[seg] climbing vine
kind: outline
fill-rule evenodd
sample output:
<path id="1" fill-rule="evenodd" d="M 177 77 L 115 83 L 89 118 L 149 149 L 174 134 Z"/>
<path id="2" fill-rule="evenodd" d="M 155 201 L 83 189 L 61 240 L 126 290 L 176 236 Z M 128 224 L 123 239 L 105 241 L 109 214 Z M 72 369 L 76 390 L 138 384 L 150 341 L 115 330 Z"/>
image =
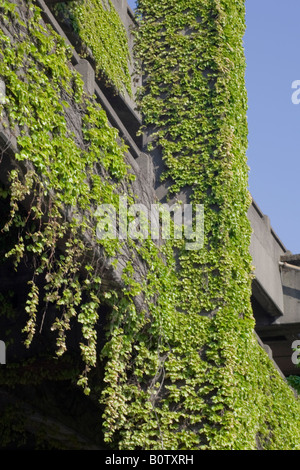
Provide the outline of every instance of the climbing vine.
<path id="1" fill-rule="evenodd" d="M 39 9 L 29 2 L 26 23 L 21 17 L 13 3 L 6 1 L 0 1 L 4 25 L 10 30 L 10 35 L 0 31 L 1 51 L 0 75 L 6 84 L 6 101 L 2 108 L 4 123 L 16 137 L 19 151 L 16 155 L 17 167 L 9 173 L 11 215 L 2 230 L 7 232 L 14 225 L 21 228 L 17 244 L 7 253 L 7 257 L 13 257 L 16 269 L 26 253 L 32 253 L 36 259 L 36 268 L 29 284 L 30 289 L 26 309 L 29 319 L 23 331 L 28 335 L 25 344 L 29 346 L 36 332 L 40 298 L 38 279 L 42 276 L 46 279 L 44 302 L 55 304 L 61 312 L 53 324 L 52 329 L 57 331 L 58 355 L 63 354 L 66 349 L 65 336 L 74 316 L 82 326 L 83 344 L 81 344 L 82 356 L 88 370 L 96 362 L 96 339 L 94 329 L 98 316 L 100 278 L 94 272 L 85 255 L 88 250 L 81 239 L 90 237 L 97 244 L 95 232 L 96 220 L 92 226 L 91 221 L 99 203 L 113 201 L 120 179 L 132 179 L 124 159 L 126 147 L 117 142 L 117 131 L 109 126 L 105 112 L 84 95 L 82 82 L 78 74 L 69 65 L 70 52 L 58 35 L 41 25 Z M 67 126 L 66 112 L 70 105 L 81 108 L 83 115 L 81 124 L 85 144 L 80 148 Z M 31 195 L 30 209 L 25 219 L 20 218 L 19 211 L 20 204 Z M 106 179 L 97 174 L 96 165 L 101 165 L 106 175 Z M 79 382 L 85 386 L 87 380 L 85 375 Z M 58 244 L 64 247 L 62 253 L 58 253 Z M 22 179 L 20 164 L 26 174 Z M 69 208 L 70 216 L 66 218 L 66 208 Z M 108 251 L 113 252 L 114 247 L 112 242 Z M 81 282 L 82 266 L 85 273 Z M 31 227 L 26 223 L 31 220 Z"/>
<path id="2" fill-rule="evenodd" d="M 119 91 L 124 93 L 125 89 L 131 96 L 131 79 L 129 69 L 129 64 L 131 60 L 128 45 L 127 33 L 114 6 L 110 0 L 81 0 L 59 4 L 55 6 L 55 12 L 59 14 L 63 19 L 63 21 L 71 23 L 73 29 L 79 36 L 85 46 L 82 50 L 82 54 L 87 54 L 87 48 L 91 51 L 95 60 L 96 66 L 96 73 L 105 80 L 107 84 L 112 85 Z"/>
<path id="3" fill-rule="evenodd" d="M 204 249 L 194 252 L 180 251 L 179 258 L 177 304 L 181 309 L 162 316 L 163 334 L 161 349 L 166 355 L 157 385 L 156 408 L 151 418 L 130 416 L 126 438 L 133 447 L 138 444 L 136 428 L 139 422 L 138 434 L 147 428 L 147 447 L 163 445 L 167 448 L 255 448 L 260 438 L 263 446 L 286 445 L 274 417 L 264 420 L 265 401 L 259 376 L 268 366 L 253 337 L 254 321 L 250 305 L 252 270 L 249 248 L 251 231 L 247 215 L 250 199 L 247 187 L 248 166 L 246 161 L 247 131 L 246 113 L 247 103 L 244 79 L 245 63 L 242 43 L 244 27 L 244 1 L 166 1 L 140 0 L 138 4 L 137 59 L 141 64 L 145 82 L 138 98 L 146 129 L 154 129 L 148 151 L 160 149 L 165 166 L 163 178 L 171 183 L 170 195 L 177 195 L 188 187 L 191 191 L 190 202 L 204 204 L 205 210 Z M 289 435 L 291 447 L 297 446 L 295 438 L 298 432 L 295 428 Z M 272 393 L 285 387 L 277 377 Z M 285 399 L 294 401 L 291 393 L 286 388 Z M 297 416 L 300 410 L 295 403 L 294 412 Z"/>
<path id="4" fill-rule="evenodd" d="M 18 239 L 6 256 L 13 258 L 16 269 L 28 253 L 35 258 L 34 273 L 28 285 L 27 322 L 23 330 L 28 348 L 44 320 L 41 303 L 54 305 L 58 313 L 51 327 L 56 334 L 57 355 L 66 354 L 68 333 L 76 321 L 82 328 L 81 354 L 85 367 L 78 380 L 86 394 L 90 392 L 89 373 L 100 360 L 104 374 L 100 400 L 104 407 L 103 426 L 106 441 L 114 449 L 299 449 L 299 404 L 253 336 L 254 322 L 250 303 L 252 268 L 249 252 L 250 230 L 247 214 L 250 199 L 247 188 L 247 166 L 245 154 L 247 143 L 245 68 L 242 41 L 244 30 L 244 2 L 240 0 L 145 0 L 139 1 L 136 59 L 143 63 L 144 85 L 140 92 L 139 102 L 146 129 L 154 129 L 148 151 L 160 149 L 165 166 L 164 178 L 171 182 L 170 197 L 189 188 L 191 203 L 205 205 L 204 245 L 200 250 L 186 251 L 181 240 L 169 240 L 160 247 L 151 240 L 98 240 L 96 230 L 98 204 L 107 203 L 117 207 L 119 194 L 127 194 L 130 203 L 135 200 L 132 190 L 133 176 L 125 158 L 126 148 L 118 139 L 117 131 L 109 125 L 105 112 L 92 98 L 84 94 L 81 79 L 70 65 L 70 52 L 61 38 L 48 27 L 42 25 L 40 11 L 30 0 L 21 14 L 15 4 L 7 0 L 0 0 L 3 28 L 0 32 L 1 53 L 0 74 L 6 85 L 6 101 L 0 108 L 5 126 L 15 136 L 18 149 L 15 168 L 9 174 L 10 216 L 1 230 L 8 232 L 17 227 Z M 99 28 L 105 11 L 114 15 L 111 4 L 87 1 L 67 6 L 78 22 L 80 34 L 88 34 L 84 27 L 92 10 L 96 19 L 93 28 Z M 124 250 L 129 251 L 122 273 L 122 285 L 106 284 L 99 265 L 108 259 L 115 269 Z M 111 307 L 105 344 L 99 358 L 97 330 L 101 302 Z M 82 141 L 72 132 L 67 112 L 71 107 L 79 112 Z M 114 69 L 115 83 L 124 84 L 124 67 Z M 105 56 L 116 65 L 113 47 L 107 42 Z M 105 21 L 101 38 L 111 33 Z M 22 204 L 28 208 L 24 217 L 20 208 Z M 84 9 L 88 2 L 95 10 Z"/>

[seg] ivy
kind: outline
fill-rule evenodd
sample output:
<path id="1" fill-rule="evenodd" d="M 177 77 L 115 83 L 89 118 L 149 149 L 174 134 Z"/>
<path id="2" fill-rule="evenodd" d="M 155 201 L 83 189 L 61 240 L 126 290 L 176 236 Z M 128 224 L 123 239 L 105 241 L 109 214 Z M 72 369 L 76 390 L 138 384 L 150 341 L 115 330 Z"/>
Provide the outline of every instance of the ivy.
<path id="1" fill-rule="evenodd" d="M 296 391 L 298 395 L 300 391 L 300 377 L 298 376 L 290 376 L 286 378 L 290 386 L 294 388 Z"/>
<path id="2" fill-rule="evenodd" d="M 64 22 L 68 19 L 72 25 L 73 29 L 78 35 L 85 46 L 82 51 L 83 57 L 90 49 L 96 64 L 96 73 L 105 81 L 107 85 L 112 86 L 121 93 L 128 92 L 130 96 L 132 95 L 131 86 L 131 78 L 129 70 L 129 65 L 131 61 L 126 30 L 111 0 L 80 0 L 61 4 L 55 6 L 55 12 L 63 17 Z"/>
<path id="3" fill-rule="evenodd" d="M 6 101 L 3 107 L 5 123 L 16 136 L 19 151 L 15 156 L 18 163 L 26 168 L 24 179 L 18 169 L 12 170 L 9 175 L 10 189 L 10 216 L 2 231 L 8 231 L 15 227 L 19 228 L 19 240 L 6 256 L 13 257 L 16 270 L 26 253 L 31 253 L 36 259 L 33 278 L 29 283 L 29 293 L 25 309 L 30 317 L 22 332 L 27 334 L 25 345 L 29 347 L 36 332 L 37 321 L 41 323 L 39 282 L 42 276 L 45 281 L 43 303 L 56 305 L 60 313 L 51 327 L 57 333 L 57 355 L 62 355 L 66 350 L 66 334 L 75 319 L 81 324 L 83 340 L 81 345 L 82 357 L 87 369 L 96 363 L 96 339 L 94 326 L 98 319 L 97 312 L 100 301 L 98 296 L 101 279 L 95 275 L 87 264 L 85 269 L 86 277 L 82 280 L 82 261 L 85 257 L 86 248 L 82 240 L 88 232 L 93 244 L 101 244 L 96 235 L 97 220 L 94 216 L 98 203 L 115 203 L 116 195 L 120 185 L 132 180 L 124 157 L 127 149 L 119 140 L 117 131 L 109 125 L 106 115 L 102 108 L 83 93 L 83 84 L 76 71 L 70 67 L 70 52 L 58 35 L 47 27 L 42 26 L 39 9 L 30 1 L 27 6 L 28 22 L 24 23 L 15 7 L 9 1 L 0 0 L 1 14 L 10 34 L 0 31 L 1 51 L 0 75 L 6 82 Z M 74 135 L 68 130 L 66 113 L 70 104 L 81 109 L 84 147 L 79 147 Z M 20 204 L 27 198 L 31 198 L 30 208 L 25 219 L 20 216 Z M 105 179 L 96 170 L 97 165 L 103 168 Z M 59 255 L 58 244 L 64 245 L 64 253 Z M 68 220 L 64 215 L 67 210 L 72 214 Z"/>
<path id="4" fill-rule="evenodd" d="M 244 18 L 244 1 L 139 0 L 137 16 L 138 20 L 136 58 L 142 65 L 144 84 L 140 91 L 139 102 L 144 121 L 144 129 L 152 131 L 148 152 L 160 150 L 166 167 L 163 178 L 171 184 L 170 195 L 177 195 L 188 186 L 191 190 L 190 202 L 204 205 L 205 211 L 204 245 L 203 250 L 188 252 L 179 248 L 177 278 L 173 283 L 174 298 L 160 313 L 159 329 L 151 329 L 152 338 L 160 338 L 155 350 L 161 366 L 157 368 L 157 391 L 153 409 L 146 405 L 152 401 L 144 390 L 135 394 L 121 445 L 134 449 L 141 440 L 147 449 L 197 449 L 257 449 L 259 436 L 268 436 L 261 445 L 267 448 L 284 447 L 297 448 L 297 429 L 285 428 L 284 439 L 281 430 L 287 415 L 282 415 L 276 400 L 292 403 L 291 422 L 299 413 L 299 409 L 286 385 L 272 371 L 272 366 L 264 357 L 253 336 L 254 322 L 250 303 L 252 272 L 249 250 L 251 230 L 247 215 L 250 199 L 248 191 L 248 170 L 246 158 L 247 138 L 247 99 L 244 80 L 245 62 L 243 50 Z M 145 357 L 142 369 L 149 363 L 149 346 L 139 353 Z M 163 301 L 163 286 L 159 285 L 160 301 Z M 265 419 L 266 405 L 271 416 Z M 265 394 L 270 396 L 270 404 L 263 398 Z M 276 392 L 282 389 L 282 399 Z M 151 395 L 151 385 L 147 391 Z"/>

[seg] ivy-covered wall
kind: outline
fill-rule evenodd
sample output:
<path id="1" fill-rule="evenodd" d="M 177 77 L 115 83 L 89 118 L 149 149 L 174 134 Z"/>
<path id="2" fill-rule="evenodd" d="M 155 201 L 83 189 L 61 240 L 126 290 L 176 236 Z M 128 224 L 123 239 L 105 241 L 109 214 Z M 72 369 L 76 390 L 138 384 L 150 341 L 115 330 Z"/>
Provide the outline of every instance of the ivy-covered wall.
<path id="1" fill-rule="evenodd" d="M 85 56 L 91 53 L 95 61 L 95 69 L 98 76 L 102 78 L 105 83 L 116 88 L 120 92 L 127 91 L 131 96 L 131 79 L 128 66 L 131 61 L 126 30 L 120 19 L 118 14 L 110 0 L 79 0 L 66 3 L 62 2 L 55 6 L 54 10 L 66 25 L 69 24 L 70 29 L 75 33 L 82 42 L 81 47 L 81 55 Z"/>
<path id="2" fill-rule="evenodd" d="M 144 83 L 139 99 L 146 132 L 152 129 L 152 142 L 147 149 L 154 154 L 159 148 L 165 165 L 164 178 L 172 182 L 170 196 L 190 188 L 192 202 L 205 205 L 205 237 L 204 248 L 197 252 L 182 251 L 179 256 L 178 307 L 176 318 L 166 325 L 163 331 L 170 348 L 164 363 L 164 384 L 159 386 L 163 398 L 157 414 L 161 417 L 160 432 L 161 442 L 169 448 L 256 448 L 297 447 L 297 426 L 282 433 L 281 428 L 286 418 L 278 416 L 277 399 L 272 395 L 278 387 L 285 390 L 283 401 L 294 402 L 291 418 L 294 424 L 299 420 L 299 409 L 291 392 L 274 371 L 253 337 L 254 322 L 250 304 L 252 269 L 249 253 L 250 229 L 247 213 L 250 200 L 247 188 L 248 169 L 246 160 L 247 134 L 246 110 L 247 100 L 244 80 L 245 62 L 242 42 L 245 28 L 243 1 L 161 1 L 139 0 L 138 5 L 137 57 L 142 64 Z M 172 437 L 164 428 L 165 421 L 174 432 Z M 269 417 L 265 419 L 265 406 L 269 409 Z"/>
<path id="3" fill-rule="evenodd" d="M 137 200 L 137 191 L 144 181 L 128 158 L 126 149 L 95 99 L 84 94 L 82 81 L 70 63 L 70 54 L 62 39 L 43 23 L 39 9 L 31 2 L 0 0 L 1 23 L 0 76 L 6 84 L 6 101 L 0 108 L 2 130 L 14 137 L 18 151 L 13 157 L 4 156 L 14 167 L 7 175 L 2 195 L 10 205 L 10 213 L 1 224 L 2 233 L 14 234 L 6 257 L 13 259 L 17 270 L 30 256 L 33 270 L 27 288 L 27 322 L 19 326 L 28 349 L 47 323 L 47 306 L 56 312 L 49 328 L 55 333 L 57 357 L 67 354 L 67 339 L 77 325 L 82 329 L 79 344 L 83 367 L 77 379 L 84 392 L 97 397 L 103 410 L 103 433 L 107 445 L 114 449 L 299 449 L 299 402 L 256 341 L 250 301 L 252 270 L 249 252 L 250 230 L 247 214 L 250 199 L 247 188 L 247 128 L 246 117 L 247 101 L 244 80 L 245 63 L 242 43 L 244 27 L 244 0 L 139 0 L 136 58 L 143 66 L 144 84 L 138 99 L 146 131 L 151 133 L 150 153 L 160 151 L 165 167 L 165 178 L 172 182 L 170 197 L 188 189 L 191 202 L 205 205 L 204 247 L 200 250 L 186 251 L 182 240 L 168 240 L 163 244 L 150 240 L 98 240 L 96 232 L 98 204 L 109 203 L 117 207 L 120 195 L 127 196 L 129 203 Z M 77 22 L 79 34 L 96 56 L 99 43 L 94 41 L 97 28 L 102 28 L 104 11 L 113 15 L 118 28 L 122 28 L 110 5 L 88 0 L 94 14 L 82 9 L 82 1 L 67 6 Z M 112 42 L 107 42 L 105 52 L 99 50 L 98 68 L 107 75 L 115 68 L 110 78 L 117 86 L 125 83 L 124 69 L 117 69 Z M 97 336 L 101 303 L 109 308 L 106 337 Z M 150 193 L 140 191 L 138 202 L 155 202 Z M 92 371 L 98 368 L 102 370 L 98 383 L 89 380 Z M 98 33 L 101 38 L 110 36 L 108 26 Z M 4 376 L 0 382 L 10 386 Z"/>

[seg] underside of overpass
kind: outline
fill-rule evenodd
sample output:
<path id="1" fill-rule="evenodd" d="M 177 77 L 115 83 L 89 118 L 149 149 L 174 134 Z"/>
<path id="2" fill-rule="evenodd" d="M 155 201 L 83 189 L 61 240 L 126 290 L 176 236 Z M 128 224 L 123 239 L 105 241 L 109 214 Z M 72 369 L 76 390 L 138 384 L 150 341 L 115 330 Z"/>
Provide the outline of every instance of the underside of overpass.
<path id="1" fill-rule="evenodd" d="M 256 332 L 263 346 L 284 376 L 295 375 L 300 375 L 300 367 L 292 361 L 294 342 L 300 340 L 300 255 L 294 255 L 289 251 L 285 247 L 272 229 L 268 217 L 262 213 L 257 204 L 253 201 L 248 213 L 253 231 L 250 250 L 253 261 L 255 278 L 252 285 L 252 303 L 256 324 Z"/>

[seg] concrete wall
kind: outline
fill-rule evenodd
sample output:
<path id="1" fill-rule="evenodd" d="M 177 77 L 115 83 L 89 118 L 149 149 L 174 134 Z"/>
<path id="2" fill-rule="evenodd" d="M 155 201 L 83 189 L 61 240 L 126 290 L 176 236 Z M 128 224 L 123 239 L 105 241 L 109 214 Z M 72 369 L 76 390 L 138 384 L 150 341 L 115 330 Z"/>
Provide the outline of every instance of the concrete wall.
<path id="1" fill-rule="evenodd" d="M 283 315 L 284 311 L 284 305 L 283 292 L 281 280 L 279 262 L 282 255 L 287 252 L 284 246 L 278 238 L 271 228 L 269 218 L 261 212 L 254 200 L 249 210 L 248 215 L 253 231 L 251 241 L 250 251 L 255 269 L 254 295 L 259 297 L 257 300 L 261 303 L 268 313 L 275 316 Z"/>
<path id="2" fill-rule="evenodd" d="M 282 275 L 282 282 L 284 298 L 284 308 L 285 314 L 283 319 L 278 319 L 277 323 L 285 322 L 283 323 L 295 323 L 300 322 L 300 271 L 288 268 L 283 266 L 281 269 Z"/>

